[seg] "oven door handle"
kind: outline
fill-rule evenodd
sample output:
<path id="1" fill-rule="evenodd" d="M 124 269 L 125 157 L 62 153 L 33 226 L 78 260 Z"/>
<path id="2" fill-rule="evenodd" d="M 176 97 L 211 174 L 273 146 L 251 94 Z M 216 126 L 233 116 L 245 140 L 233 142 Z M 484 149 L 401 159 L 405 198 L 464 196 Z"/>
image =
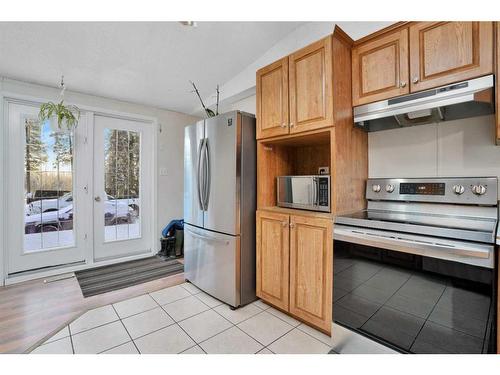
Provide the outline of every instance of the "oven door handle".
<path id="1" fill-rule="evenodd" d="M 348 227 L 339 225 L 335 225 L 334 230 L 334 239 L 369 246 L 371 246 L 413 254 L 462 262 L 466 259 L 474 259 L 482 263 L 487 263 L 486 267 L 493 268 L 493 246 L 480 244 L 471 244 L 457 241 L 441 240 L 437 238 L 425 237 L 421 239 L 415 239 L 403 234 L 391 232 L 383 233 L 367 230 L 363 228 Z"/>

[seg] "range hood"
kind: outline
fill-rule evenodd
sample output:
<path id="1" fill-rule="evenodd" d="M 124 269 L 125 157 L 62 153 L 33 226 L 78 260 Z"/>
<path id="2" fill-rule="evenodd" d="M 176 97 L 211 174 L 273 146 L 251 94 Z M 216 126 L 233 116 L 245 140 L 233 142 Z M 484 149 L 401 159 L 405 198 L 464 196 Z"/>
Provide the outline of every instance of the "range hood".
<path id="1" fill-rule="evenodd" d="M 485 115 L 494 113 L 494 96 L 493 92 L 494 80 L 493 74 L 483 77 L 411 94 L 360 106 L 354 108 L 354 121 L 356 126 L 361 128 L 368 132 L 419 125 Z"/>

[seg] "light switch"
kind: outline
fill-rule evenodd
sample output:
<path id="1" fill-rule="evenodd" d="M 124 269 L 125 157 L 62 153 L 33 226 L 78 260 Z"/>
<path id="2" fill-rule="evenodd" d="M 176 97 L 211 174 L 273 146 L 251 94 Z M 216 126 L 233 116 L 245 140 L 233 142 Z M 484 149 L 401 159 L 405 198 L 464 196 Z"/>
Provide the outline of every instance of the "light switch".
<path id="1" fill-rule="evenodd" d="M 167 168 L 163 167 L 160 167 L 159 171 L 159 175 L 162 176 L 167 176 Z"/>

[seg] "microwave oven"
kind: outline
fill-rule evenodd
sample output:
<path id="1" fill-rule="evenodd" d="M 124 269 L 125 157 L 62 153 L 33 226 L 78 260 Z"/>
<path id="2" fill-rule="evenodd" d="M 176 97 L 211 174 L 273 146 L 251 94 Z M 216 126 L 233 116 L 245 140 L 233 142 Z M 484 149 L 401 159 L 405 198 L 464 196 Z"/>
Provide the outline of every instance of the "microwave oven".
<path id="1" fill-rule="evenodd" d="M 316 211 L 330 212 L 330 176 L 326 175 L 310 175 L 306 176 L 281 176 L 277 177 L 277 205 L 280 207 L 292 208 Z"/>

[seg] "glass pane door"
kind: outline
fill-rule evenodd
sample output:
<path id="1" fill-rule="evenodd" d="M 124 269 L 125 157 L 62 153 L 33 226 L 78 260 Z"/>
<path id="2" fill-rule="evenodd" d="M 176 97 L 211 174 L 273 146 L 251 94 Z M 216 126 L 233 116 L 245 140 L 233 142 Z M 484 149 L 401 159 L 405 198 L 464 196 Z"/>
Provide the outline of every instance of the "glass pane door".
<path id="1" fill-rule="evenodd" d="M 82 173 L 90 153 L 85 152 L 81 134 L 86 127 L 85 114 L 81 119 L 76 131 L 62 131 L 50 121 L 38 122 L 39 107 L 35 105 L 8 103 L 8 108 L 7 194 L 9 198 L 7 202 L 8 222 L 7 238 L 8 248 L 8 274 L 79 262 L 85 259 L 84 251 L 89 228 L 84 219 L 89 216 L 88 209 L 89 203 L 85 204 L 85 199 L 91 199 L 84 193 Z"/>
<path id="2" fill-rule="evenodd" d="M 141 237 L 140 186 L 140 133 L 135 131 L 121 130 L 104 128 L 104 165 L 105 205 L 104 210 L 105 242 L 123 240 Z"/>
<path id="3" fill-rule="evenodd" d="M 24 125 L 25 136 L 24 161 L 25 165 L 24 172 L 25 186 L 24 248 L 25 252 L 33 252 L 62 247 L 74 246 L 75 240 L 73 226 L 73 156 L 74 135 L 72 131 L 63 133 L 53 129 L 49 121 L 41 122 L 32 118 L 24 118 Z"/>
<path id="4" fill-rule="evenodd" d="M 98 115 L 94 116 L 94 252 L 95 260 L 101 260 L 152 252 L 152 197 L 153 141 L 152 124 L 120 118 Z"/>

